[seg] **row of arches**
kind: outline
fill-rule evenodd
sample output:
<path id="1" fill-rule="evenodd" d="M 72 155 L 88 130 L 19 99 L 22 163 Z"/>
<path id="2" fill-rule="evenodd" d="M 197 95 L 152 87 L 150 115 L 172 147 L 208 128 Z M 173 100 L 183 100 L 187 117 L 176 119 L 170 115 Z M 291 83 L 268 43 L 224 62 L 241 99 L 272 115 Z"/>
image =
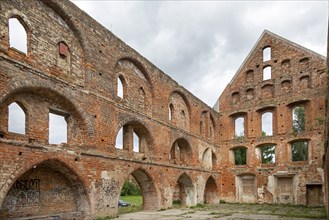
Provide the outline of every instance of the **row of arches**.
<path id="1" fill-rule="evenodd" d="M 122 123 L 116 137 L 115 149 L 132 152 L 143 153 L 146 159 L 150 154 L 154 152 L 152 135 L 147 127 L 143 123 L 136 120 L 129 120 Z M 57 144 L 68 143 L 68 139 L 69 138 L 75 135 L 70 134 L 72 130 L 72 115 L 65 113 L 62 109 L 62 115 L 60 110 L 55 111 L 50 108 L 47 116 L 48 120 L 48 140 L 49 144 Z M 28 126 L 27 125 L 32 118 L 26 117 L 27 113 L 33 111 L 34 109 L 30 107 L 31 111 L 27 110 L 21 102 L 13 102 L 8 105 L 8 117 L 8 132 L 23 135 L 30 132 L 32 125 Z M 175 164 L 184 165 L 192 165 L 194 160 L 192 159 L 196 156 L 190 142 L 183 138 L 179 138 L 174 141 L 168 151 L 170 151 L 168 160 Z M 203 168 L 211 170 L 216 162 L 216 157 L 214 151 L 208 147 L 202 154 L 202 160 L 201 165 Z M 25 103 L 26 99 L 22 99 L 22 102 Z M 32 97 L 36 97 L 33 94 Z"/>
<path id="2" fill-rule="evenodd" d="M 136 168 L 124 178 L 120 177 L 121 181 L 113 180 L 107 178 L 96 181 L 95 190 L 90 190 L 94 187 L 86 179 L 80 175 L 75 165 L 65 162 L 57 158 L 55 159 L 48 159 L 41 162 L 33 163 L 11 176 L 15 176 L 6 186 L 1 188 L 1 194 L 6 195 L 0 202 L 1 210 L 6 212 L 6 218 L 17 218 L 30 216 L 39 216 L 56 215 L 69 217 L 71 215 L 82 218 L 96 213 L 91 213 L 98 205 L 103 207 L 99 209 L 107 210 L 118 202 L 123 183 L 130 175 L 136 180 L 141 190 L 143 199 L 143 209 L 148 209 L 155 210 L 167 205 L 161 202 L 161 194 L 160 190 L 163 186 L 157 184 L 159 181 L 143 168 Z M 208 176 L 203 183 L 197 183 L 185 172 L 179 174 L 172 184 L 165 189 L 171 191 L 168 199 L 172 201 L 177 201 L 184 206 L 193 206 L 200 202 L 214 204 L 219 202 L 219 192 L 216 179 L 212 176 Z M 201 184 L 202 199 L 197 199 L 197 194 L 201 194 L 197 190 L 197 184 Z M 108 188 L 108 183 L 114 184 L 113 188 Z M 65 200 L 65 206 L 62 205 Z"/>

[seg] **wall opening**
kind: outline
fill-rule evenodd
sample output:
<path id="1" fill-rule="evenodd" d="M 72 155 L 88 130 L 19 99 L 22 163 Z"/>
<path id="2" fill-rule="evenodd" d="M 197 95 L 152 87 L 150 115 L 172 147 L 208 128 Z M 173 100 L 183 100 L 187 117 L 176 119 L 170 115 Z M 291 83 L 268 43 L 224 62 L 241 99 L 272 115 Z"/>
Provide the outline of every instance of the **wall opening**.
<path id="1" fill-rule="evenodd" d="M 241 147 L 233 149 L 234 157 L 234 164 L 237 165 L 246 165 L 247 163 L 247 148 L 243 147 Z"/>
<path id="2" fill-rule="evenodd" d="M 291 143 L 292 161 L 307 161 L 308 159 L 308 141 L 296 141 Z"/>
<path id="3" fill-rule="evenodd" d="M 138 135 L 134 132 L 133 133 L 133 151 L 136 152 L 140 152 L 140 140 Z"/>
<path id="4" fill-rule="evenodd" d="M 171 148 L 170 155 L 170 160 L 171 160 L 176 164 L 186 165 L 190 163 L 189 162 L 193 160 L 192 155 L 192 151 L 191 147 L 188 142 L 184 139 L 182 138 L 178 138 L 173 144 Z"/>
<path id="5" fill-rule="evenodd" d="M 264 66 L 263 73 L 263 81 L 268 80 L 272 78 L 272 73 L 271 66 L 266 66 L 265 68 Z"/>
<path id="6" fill-rule="evenodd" d="M 170 121 L 172 121 L 174 117 L 174 108 L 173 104 L 170 104 L 168 110 L 168 117 Z"/>
<path id="7" fill-rule="evenodd" d="M 126 212 L 123 210 L 130 210 L 132 205 L 133 207 L 134 205 L 134 209 L 142 209 L 143 205 L 143 200 L 141 188 L 135 178 L 131 175 L 125 180 L 125 181 L 122 187 L 118 204 L 119 208 L 122 212 Z"/>
<path id="8" fill-rule="evenodd" d="M 299 107 L 295 107 L 292 112 L 293 123 L 292 124 L 293 132 L 299 133 L 305 130 L 305 108 L 302 106 L 297 106 Z"/>
<path id="9" fill-rule="evenodd" d="M 267 112 L 262 114 L 262 136 L 272 136 L 273 134 L 273 113 L 271 112 Z"/>
<path id="10" fill-rule="evenodd" d="M 9 41 L 10 47 L 14 48 L 26 54 L 27 54 L 27 33 L 24 27 L 20 21 L 16 18 L 10 18 L 8 22 L 9 28 Z"/>
<path id="11" fill-rule="evenodd" d="M 211 170 L 213 166 L 213 160 L 212 162 L 213 157 L 211 156 L 213 156 L 213 152 L 212 152 L 211 148 L 207 148 L 204 152 L 202 158 L 202 167 L 207 170 Z"/>
<path id="12" fill-rule="evenodd" d="M 217 185 L 215 179 L 211 176 L 210 176 L 207 181 L 205 185 L 204 198 L 204 203 L 207 204 L 217 204 L 219 203 L 218 190 Z"/>
<path id="13" fill-rule="evenodd" d="M 65 117 L 61 115 L 53 113 L 49 113 L 49 144 L 56 144 L 67 143 L 67 123 Z"/>
<path id="14" fill-rule="evenodd" d="M 150 175 L 142 169 L 136 169 L 131 175 L 137 182 L 140 188 L 142 197 L 143 207 L 144 210 L 155 210 L 159 209 L 159 201 L 156 189 L 154 183 L 154 182 Z"/>
<path id="15" fill-rule="evenodd" d="M 173 204 L 179 204 L 182 206 L 192 206 L 196 204 L 196 202 L 194 188 L 191 178 L 186 174 L 184 172 L 177 180 L 173 195 Z"/>
<path id="16" fill-rule="evenodd" d="M 244 137 L 244 117 L 239 117 L 235 119 L 235 138 Z"/>
<path id="17" fill-rule="evenodd" d="M 120 129 L 116 137 L 116 141 L 115 148 L 118 149 L 123 149 L 123 128 L 120 128 Z"/>
<path id="18" fill-rule="evenodd" d="M 307 205 L 312 206 L 323 206 L 323 194 L 322 185 L 320 184 L 307 184 L 306 187 L 306 191 Z"/>
<path id="19" fill-rule="evenodd" d="M 263 145 L 265 146 L 261 146 L 261 160 L 262 164 L 270 164 L 275 163 L 275 145 Z"/>
<path id="20" fill-rule="evenodd" d="M 11 132 L 21 134 L 25 134 L 26 126 L 26 118 L 25 113 L 21 107 L 15 102 L 12 102 L 8 107 L 8 131 Z"/>
<path id="21" fill-rule="evenodd" d="M 124 80 L 122 76 L 119 76 L 117 79 L 117 96 L 122 99 L 124 98 Z"/>
<path id="22" fill-rule="evenodd" d="M 271 47 L 265 47 L 263 50 L 263 62 L 265 62 L 271 60 Z"/>
<path id="23" fill-rule="evenodd" d="M 13 219 L 23 218 L 34 219 L 42 219 L 52 217 L 58 219 L 74 219 L 72 218 L 83 219 L 85 214 L 87 214 L 89 210 L 88 201 L 86 197 L 87 194 L 82 184 L 76 175 L 64 165 L 56 161 L 50 160 L 51 161 L 46 161 L 41 164 L 36 165 L 17 179 L 7 193 L 1 208 L 7 216 L 4 218 Z"/>

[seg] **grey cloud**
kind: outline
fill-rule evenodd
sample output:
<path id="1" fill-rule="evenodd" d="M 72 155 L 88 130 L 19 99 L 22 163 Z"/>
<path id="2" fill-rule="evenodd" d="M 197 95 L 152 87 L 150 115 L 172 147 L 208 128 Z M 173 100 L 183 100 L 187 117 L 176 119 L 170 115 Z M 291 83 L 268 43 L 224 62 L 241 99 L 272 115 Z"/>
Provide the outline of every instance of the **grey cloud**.
<path id="1" fill-rule="evenodd" d="M 210 106 L 214 104 L 220 94 L 236 72 L 265 28 L 269 30 L 324 55 L 326 50 L 327 22 L 327 2 L 295 1 L 267 1 L 263 2 L 257 1 L 185 1 L 181 2 L 163 1 L 134 1 L 130 2 L 110 1 L 72 1 L 75 3 L 148 59 Z"/>

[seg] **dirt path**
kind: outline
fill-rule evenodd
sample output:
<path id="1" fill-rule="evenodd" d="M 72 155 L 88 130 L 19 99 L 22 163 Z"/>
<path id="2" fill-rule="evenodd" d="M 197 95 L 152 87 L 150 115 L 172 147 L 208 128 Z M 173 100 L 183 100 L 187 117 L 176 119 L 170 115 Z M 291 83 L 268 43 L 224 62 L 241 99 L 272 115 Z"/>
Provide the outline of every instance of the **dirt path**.
<path id="1" fill-rule="evenodd" d="M 196 208 L 172 209 L 161 211 L 144 211 L 119 215 L 117 219 L 128 220 L 153 220 L 157 219 L 166 220 L 179 220 L 183 219 L 200 220 L 211 219 L 234 220 L 266 220 L 270 219 L 291 220 L 300 220 L 321 219 L 326 220 L 327 218 L 323 207 L 310 207 L 302 206 L 280 205 L 266 205 L 244 204 L 222 204 L 214 206 L 208 206 Z"/>

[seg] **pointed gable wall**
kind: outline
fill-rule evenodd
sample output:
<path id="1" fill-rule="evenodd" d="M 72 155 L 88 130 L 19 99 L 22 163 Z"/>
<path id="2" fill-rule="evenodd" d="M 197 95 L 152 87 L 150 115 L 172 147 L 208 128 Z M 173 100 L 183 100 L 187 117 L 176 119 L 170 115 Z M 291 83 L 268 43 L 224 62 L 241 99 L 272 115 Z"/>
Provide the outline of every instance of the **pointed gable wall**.
<path id="1" fill-rule="evenodd" d="M 325 57 L 287 40 L 268 31 L 264 31 L 260 38 L 218 100 L 220 116 L 220 144 L 221 148 L 220 159 L 223 170 L 221 194 L 222 199 L 230 201 L 308 204 L 308 198 L 304 189 L 312 183 L 323 184 L 321 170 L 323 166 L 322 158 L 324 154 L 324 134 L 325 128 L 324 123 L 319 123 L 318 118 L 325 115 L 326 82 L 325 65 Z M 278 192 L 278 176 L 284 173 L 291 175 L 290 187 L 293 191 L 287 201 L 283 201 Z M 292 158 L 292 143 L 299 140 L 306 140 L 308 145 L 308 154 L 306 160 L 296 162 Z M 296 133 L 293 128 L 293 109 L 298 106 L 305 108 L 305 128 L 302 132 Z M 275 162 L 270 164 L 263 164 L 261 154 L 261 147 L 269 144 L 275 147 Z M 253 183 L 256 190 L 252 194 L 243 194 L 245 173 L 254 177 Z M 236 149 L 246 149 L 245 164 L 236 163 L 235 158 Z M 271 48 L 271 59 L 263 61 L 263 48 Z M 263 70 L 266 66 L 272 69 L 268 76 L 263 77 Z M 265 113 L 271 114 L 271 120 L 262 118 Z M 264 191 L 269 192 L 265 197 L 260 193 Z M 298 187 L 293 187 L 297 180 L 299 183 Z M 264 133 L 265 129 L 270 129 L 268 134 Z M 236 184 L 226 184 L 234 181 Z M 323 199 L 323 193 L 320 197 Z"/>

